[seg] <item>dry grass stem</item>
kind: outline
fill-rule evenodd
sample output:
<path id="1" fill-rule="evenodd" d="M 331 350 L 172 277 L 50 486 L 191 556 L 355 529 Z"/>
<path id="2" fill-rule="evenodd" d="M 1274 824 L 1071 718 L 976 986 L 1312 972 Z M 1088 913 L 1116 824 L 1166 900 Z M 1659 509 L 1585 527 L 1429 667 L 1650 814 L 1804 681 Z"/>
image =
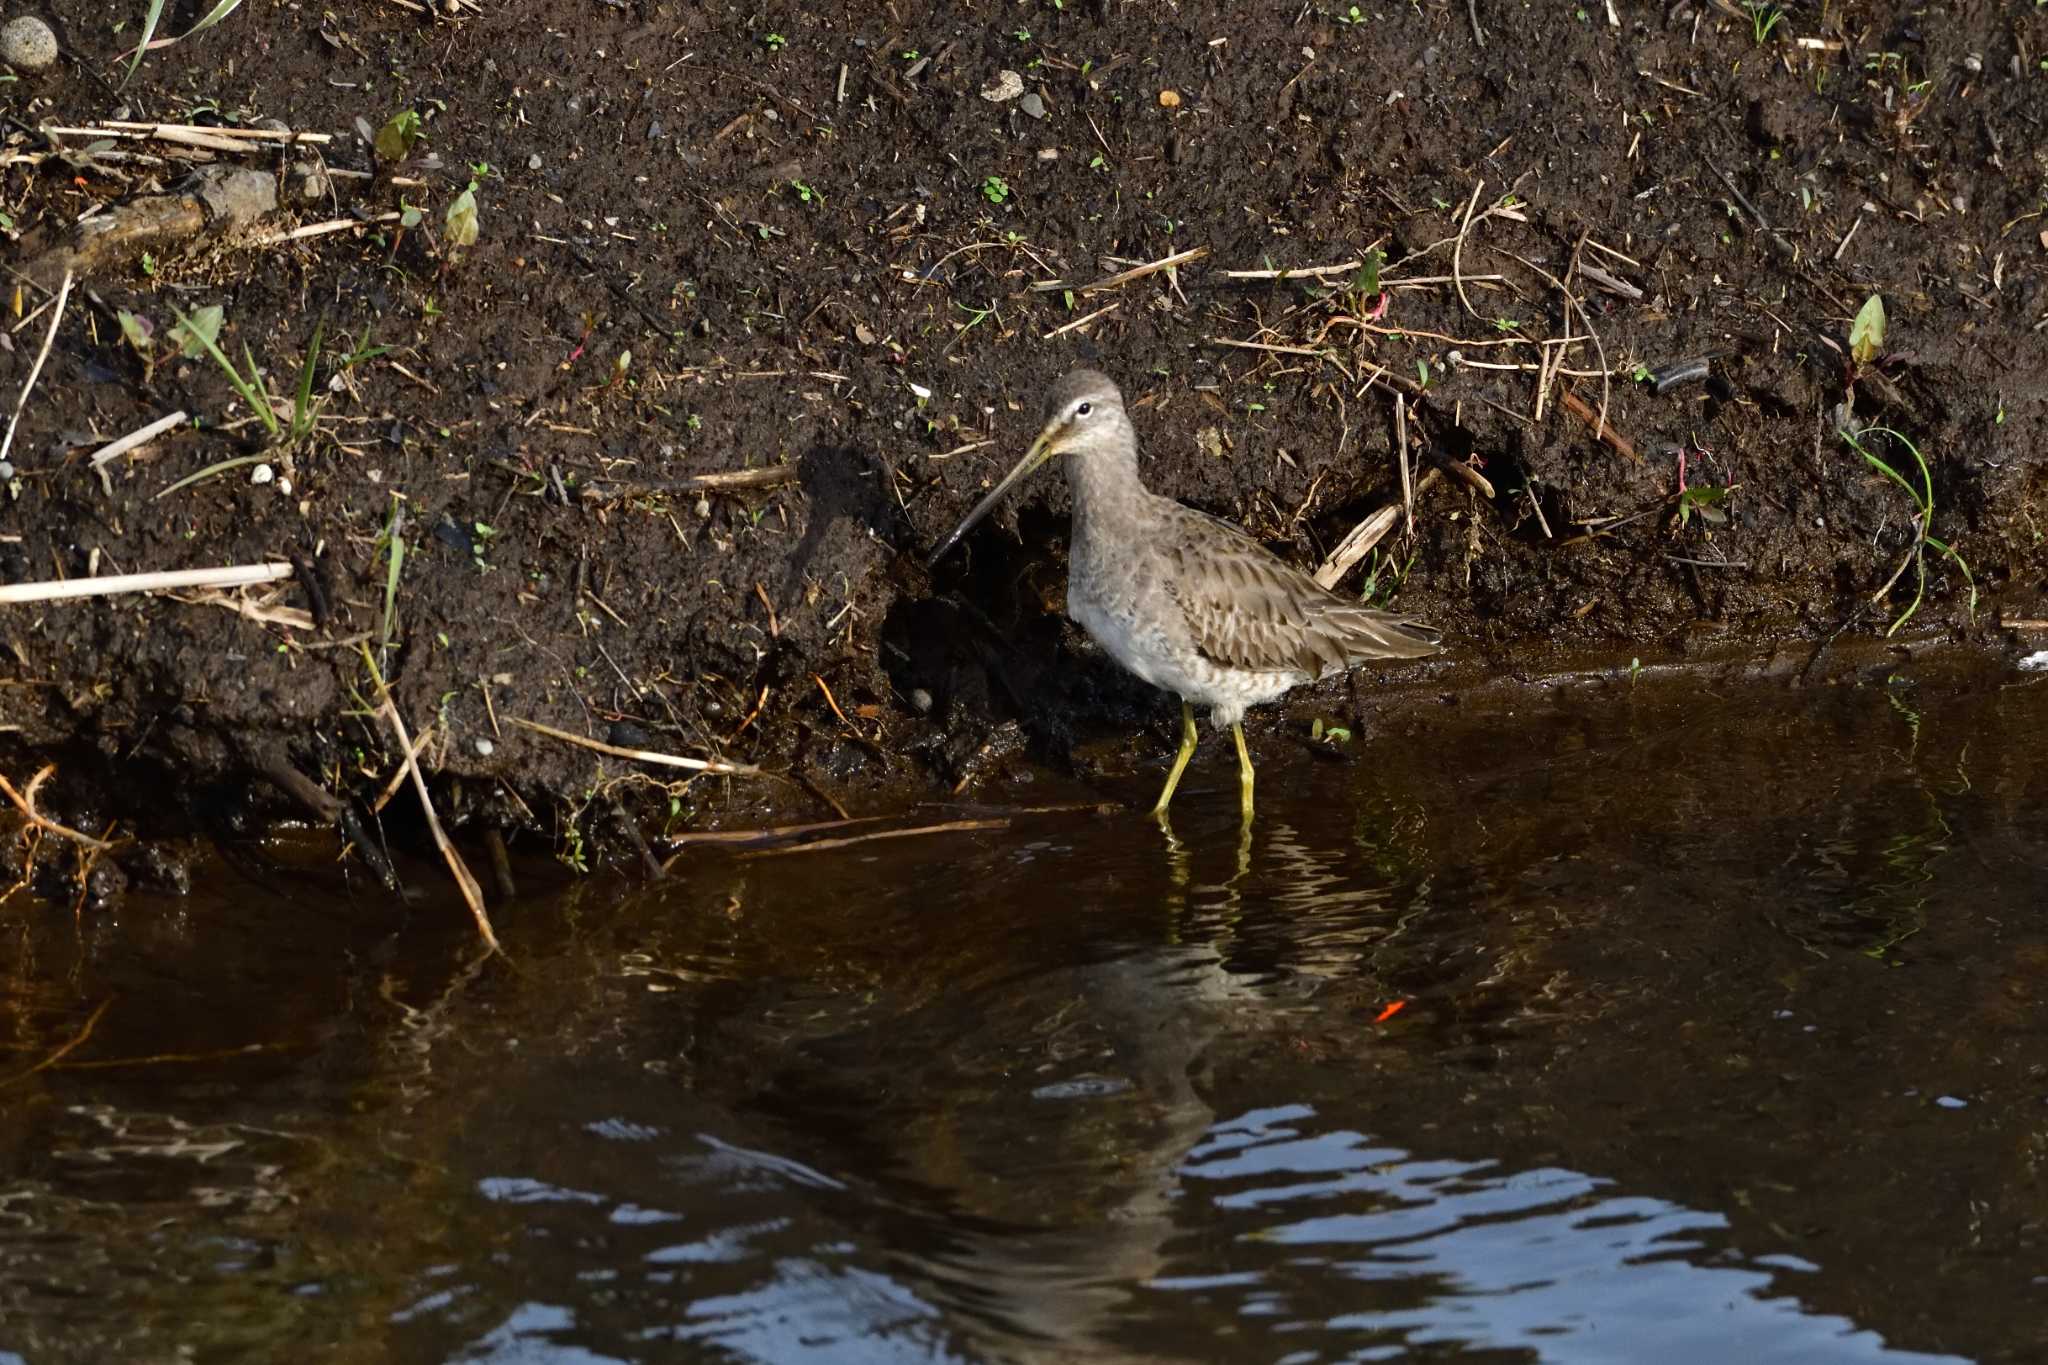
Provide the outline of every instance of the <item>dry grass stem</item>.
<path id="1" fill-rule="evenodd" d="M 1395 413 L 1399 470 L 1403 496 L 1403 506 L 1405 514 L 1406 533 L 1412 536 L 1414 532 L 1414 515 L 1413 508 L 1415 491 L 1412 482 L 1406 407 L 1406 396 L 1397 393 L 1395 400 Z"/>
<path id="2" fill-rule="evenodd" d="M 740 855 L 748 859 L 829 850 L 869 842 L 941 833 L 1006 829 L 1011 822 L 1006 818 L 957 820 L 930 825 L 884 830 L 794 844 L 784 847 L 763 849 Z"/>
<path id="3" fill-rule="evenodd" d="M 251 245 L 261 247 L 273 246 L 353 229 L 399 221 L 403 215 L 399 212 L 389 212 L 360 219 L 352 218 L 328 220 L 254 238 Z"/>
<path id="4" fill-rule="evenodd" d="M 92 454 L 89 459 L 93 468 L 99 468 L 147 443 L 157 437 L 190 421 L 189 414 L 181 410 L 157 420 L 108 444 Z"/>
<path id="5" fill-rule="evenodd" d="M 655 751 L 621 747 L 581 736 L 540 723 L 516 717 L 510 717 L 512 724 L 570 744 L 618 757 L 665 766 L 722 775 L 759 776 L 762 772 L 755 766 L 714 759 L 701 759 Z"/>
<path id="6" fill-rule="evenodd" d="M 1346 573 L 1360 561 L 1399 521 L 1402 509 L 1397 503 L 1379 509 L 1353 529 L 1331 553 L 1313 575 L 1315 582 L 1326 590 L 1333 589 Z"/>
<path id="7" fill-rule="evenodd" d="M 1169 270 L 1207 255 L 1208 248 L 1204 246 L 1189 249 L 1152 262 L 1142 264 L 1084 285 L 1070 285 L 1062 281 L 1051 281 L 1034 284 L 1030 288 L 1035 292 L 1058 292 L 1070 290 L 1078 296 L 1124 285 L 1164 270 Z"/>
<path id="8" fill-rule="evenodd" d="M 184 588 L 224 588 L 266 583 L 290 577 L 294 571 L 289 563 L 263 564 L 97 576 L 0 586 L 0 604 L 22 603 Z"/>
<path id="9" fill-rule="evenodd" d="M 34 1065 L 23 1071 L 0 1082 L 0 1088 L 17 1083 L 58 1064 L 63 1058 L 83 1044 L 92 1036 L 97 1024 L 114 1001 L 110 996 L 94 1010 L 78 1033 Z"/>
<path id="10" fill-rule="evenodd" d="M 371 805 L 372 811 L 380 814 L 394 797 L 407 778 L 408 771 L 406 762 L 402 759 L 389 780 Z M 413 758 L 424 752 L 432 740 L 436 730 L 436 723 L 430 723 L 416 738 L 410 751 Z"/>
<path id="11" fill-rule="evenodd" d="M 444 858 L 472 915 L 484 943 L 493 954 L 502 951 L 483 902 L 480 886 L 449 839 L 438 818 L 404 722 L 380 675 L 375 674 L 373 664 L 373 673 L 382 696 L 381 713 L 391 728 L 405 756 L 405 771 L 410 775 L 434 842 Z"/>
<path id="12" fill-rule="evenodd" d="M 55 300 L 53 314 L 43 341 L 20 392 L 4 437 L 0 439 L 0 464 L 5 462 L 28 399 L 45 363 L 66 310 L 68 299 L 74 280 L 73 272 L 66 270 Z"/>
<path id="13" fill-rule="evenodd" d="M 1051 340 L 1065 333 L 1079 328 L 1120 309 L 1121 301 L 1115 301 L 1086 315 L 1068 322 L 1044 334 L 1040 340 Z"/>
<path id="14" fill-rule="evenodd" d="M 1354 273 L 1363 267 L 1363 260 L 1352 260 L 1335 265 L 1312 267 L 1253 270 L 1235 270 L 1219 272 L 1221 278 L 1232 280 L 1260 281 L 1267 280 L 1284 280 L 1298 278 L 1318 278 L 1334 275 L 1344 275 Z"/>
<path id="15" fill-rule="evenodd" d="M 131 132 L 138 132 L 145 136 L 159 136 L 165 133 L 191 132 L 207 134 L 242 143 L 304 143 L 326 145 L 333 141 L 333 134 L 243 127 L 206 127 L 194 125 L 145 123 L 131 121 L 109 120 L 103 123 L 103 128 Z"/>

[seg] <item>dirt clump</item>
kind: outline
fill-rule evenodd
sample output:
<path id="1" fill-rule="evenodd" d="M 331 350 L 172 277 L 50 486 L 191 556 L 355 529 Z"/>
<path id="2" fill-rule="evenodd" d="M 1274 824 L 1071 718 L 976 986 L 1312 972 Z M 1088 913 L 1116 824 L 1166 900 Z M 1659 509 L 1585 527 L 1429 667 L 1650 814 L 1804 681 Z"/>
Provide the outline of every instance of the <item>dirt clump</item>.
<path id="1" fill-rule="evenodd" d="M 788 813 L 822 816 L 959 790 L 1018 755 L 1092 773 L 1083 740 L 1143 734 L 1107 766 L 1171 748 L 1172 704 L 1113 669 L 1061 617 L 1065 488 L 1047 477 L 933 574 L 922 556 L 1026 443 L 1044 386 L 1075 362 L 1109 368 L 1132 402 L 1152 486 L 1238 523 L 1296 562 L 1316 564 L 1361 520 L 1403 498 L 1394 399 L 1407 417 L 1412 479 L 1430 486 L 1341 586 L 1434 621 L 1454 651 L 1518 669 L 1563 647 L 1652 660 L 1891 630 L 2013 648 L 2007 619 L 2042 619 L 2045 253 L 2035 128 L 2048 14 L 1677 5 L 1653 17 L 1485 6 L 1463 8 L 1032 5 L 988 14 L 920 3 L 821 10 L 686 3 L 383 6 L 325 13 L 259 2 L 141 62 L 133 81 L 103 5 L 54 0 L 63 64 L 12 94 L 0 211 L 18 273 L 100 217 L 224 164 L 273 175 L 281 208 L 85 264 L 12 444 L 0 517 L 0 579 L 13 583 L 192 566 L 290 562 L 280 587 L 1 607 L 0 758 L 19 777 L 53 757 L 52 812 L 162 830 L 318 809 L 287 771 L 366 820 L 397 765 L 364 652 L 389 680 L 455 827 L 511 833 L 578 866 L 624 845 L 620 814 L 653 831 Z M 519 720 L 626 747 L 763 765 L 772 778 L 693 777 L 559 742 Z M 47 289 L 21 283 L 0 369 L 18 394 L 49 322 Z M 92 451 L 180 409 L 192 420 L 100 466 Z M 1889 314 L 1882 346 L 1852 355 L 1851 322 L 1873 294 Z M 248 383 L 275 398 L 272 423 L 252 413 Z"/>

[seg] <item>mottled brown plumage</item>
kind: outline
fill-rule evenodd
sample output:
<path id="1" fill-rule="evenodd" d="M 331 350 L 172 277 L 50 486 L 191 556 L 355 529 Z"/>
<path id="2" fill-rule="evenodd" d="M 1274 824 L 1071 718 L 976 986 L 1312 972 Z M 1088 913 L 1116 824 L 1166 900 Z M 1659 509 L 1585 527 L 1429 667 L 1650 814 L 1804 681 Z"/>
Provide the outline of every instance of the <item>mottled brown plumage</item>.
<path id="1" fill-rule="evenodd" d="M 1329 592 L 1231 525 L 1146 490 L 1138 473 L 1135 435 L 1116 385 L 1097 371 L 1081 369 L 1064 376 L 1049 395 L 1044 426 L 1026 456 L 937 549 L 934 561 L 960 539 L 1016 482 L 1055 454 L 1065 454 L 1075 507 L 1069 566 L 1068 613 L 1129 671 L 1183 698 L 1183 744 L 1155 810 L 1164 812 L 1196 740 L 1189 703 L 1207 704 L 1214 724 L 1233 728 L 1239 753 L 1245 814 L 1251 813 L 1252 771 L 1240 728 L 1245 708 L 1276 699 L 1293 687 L 1377 659 L 1412 658 L 1436 652 L 1438 634 L 1419 621 L 1358 605 Z"/>

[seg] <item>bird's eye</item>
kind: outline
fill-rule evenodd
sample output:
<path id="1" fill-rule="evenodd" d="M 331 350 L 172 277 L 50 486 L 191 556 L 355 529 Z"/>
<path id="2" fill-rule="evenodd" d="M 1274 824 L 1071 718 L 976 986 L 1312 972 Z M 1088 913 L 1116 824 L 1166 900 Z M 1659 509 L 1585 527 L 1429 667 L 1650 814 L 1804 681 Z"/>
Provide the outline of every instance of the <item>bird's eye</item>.
<path id="1" fill-rule="evenodd" d="M 1092 410 L 1092 404 L 1084 401 L 1078 405 L 1075 411 L 1076 415 L 1083 417 L 1088 416 Z"/>

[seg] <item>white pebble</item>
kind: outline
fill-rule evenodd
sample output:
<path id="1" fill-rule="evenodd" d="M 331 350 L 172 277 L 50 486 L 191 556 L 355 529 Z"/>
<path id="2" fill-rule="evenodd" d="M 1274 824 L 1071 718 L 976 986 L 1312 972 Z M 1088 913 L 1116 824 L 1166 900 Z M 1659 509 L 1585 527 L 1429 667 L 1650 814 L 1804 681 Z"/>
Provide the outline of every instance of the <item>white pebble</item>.
<path id="1" fill-rule="evenodd" d="M 494 753 L 495 745 L 489 738 L 479 737 L 474 742 L 474 748 L 477 754 L 482 757 L 489 757 Z"/>
<path id="2" fill-rule="evenodd" d="M 58 43 L 52 30 L 41 19 L 25 15 L 10 21 L 0 29 L 0 60 L 19 71 L 38 74 L 54 65 L 59 54 Z"/>
<path id="3" fill-rule="evenodd" d="M 1016 98 L 1024 93 L 1025 83 L 1021 75 L 1014 70 L 1003 69 L 979 91 L 981 99 L 994 103 L 1000 103 Z"/>
<path id="4" fill-rule="evenodd" d="M 250 481 L 254 485 L 265 485 L 271 483 L 275 477 L 275 473 L 271 465 L 267 463 L 257 464 L 252 472 Z"/>

